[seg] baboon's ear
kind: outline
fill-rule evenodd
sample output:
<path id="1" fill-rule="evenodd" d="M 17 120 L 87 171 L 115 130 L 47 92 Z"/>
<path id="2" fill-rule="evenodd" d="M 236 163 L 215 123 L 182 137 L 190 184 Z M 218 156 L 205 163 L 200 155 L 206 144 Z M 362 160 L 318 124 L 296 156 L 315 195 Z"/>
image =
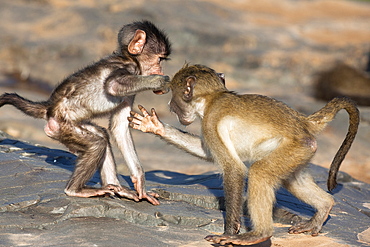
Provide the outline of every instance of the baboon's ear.
<path id="1" fill-rule="evenodd" d="M 141 54 L 145 44 L 146 40 L 146 34 L 144 31 L 140 30 L 136 30 L 134 37 L 133 37 L 128 46 L 128 53 L 136 55 Z"/>
<path id="2" fill-rule="evenodd" d="M 223 84 L 224 86 L 225 84 L 225 77 L 224 73 L 217 73 L 218 76 Z"/>
<path id="3" fill-rule="evenodd" d="M 194 76 L 190 76 L 186 78 L 186 87 L 184 93 L 184 98 L 186 101 L 190 101 L 192 100 L 194 87 L 196 83 L 196 77 Z"/>

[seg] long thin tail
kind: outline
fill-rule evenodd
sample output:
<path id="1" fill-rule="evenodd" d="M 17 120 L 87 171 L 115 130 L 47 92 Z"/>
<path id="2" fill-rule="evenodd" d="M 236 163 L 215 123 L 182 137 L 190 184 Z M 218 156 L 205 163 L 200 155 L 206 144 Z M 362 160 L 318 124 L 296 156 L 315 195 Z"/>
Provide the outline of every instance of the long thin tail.
<path id="1" fill-rule="evenodd" d="M 4 93 L 4 94 L 0 96 L 0 108 L 4 105 L 8 104 L 12 105 L 24 113 L 32 117 L 46 119 L 48 105 L 47 101 L 41 102 L 34 102 L 24 98 L 14 93 Z"/>
<path id="2" fill-rule="evenodd" d="M 349 115 L 349 126 L 348 131 L 346 137 L 342 143 L 333 160 L 330 167 L 329 174 L 327 182 L 328 190 L 331 191 L 335 188 L 337 184 L 336 180 L 338 171 L 342 162 L 349 150 L 356 136 L 360 120 L 359 113 L 355 102 L 350 99 L 346 97 L 337 97 L 332 100 L 324 107 L 315 113 L 309 116 L 308 119 L 312 124 L 313 130 L 316 134 L 317 133 L 324 129 L 327 124 L 334 119 L 338 111 L 345 109 Z"/>

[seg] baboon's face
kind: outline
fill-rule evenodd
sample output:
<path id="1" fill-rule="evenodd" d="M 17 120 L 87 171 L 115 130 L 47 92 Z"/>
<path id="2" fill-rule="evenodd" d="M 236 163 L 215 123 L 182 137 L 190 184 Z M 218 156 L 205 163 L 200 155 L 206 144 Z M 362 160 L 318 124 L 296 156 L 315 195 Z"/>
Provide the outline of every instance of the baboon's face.
<path id="1" fill-rule="evenodd" d="M 180 123 L 184 125 L 189 125 L 194 121 L 196 117 L 196 113 L 194 107 L 192 103 L 193 99 L 193 85 L 190 85 L 196 77 L 190 76 L 182 76 L 181 71 L 176 74 L 171 82 L 171 86 L 172 96 L 171 100 L 169 104 L 171 112 L 174 112 L 177 116 Z"/>

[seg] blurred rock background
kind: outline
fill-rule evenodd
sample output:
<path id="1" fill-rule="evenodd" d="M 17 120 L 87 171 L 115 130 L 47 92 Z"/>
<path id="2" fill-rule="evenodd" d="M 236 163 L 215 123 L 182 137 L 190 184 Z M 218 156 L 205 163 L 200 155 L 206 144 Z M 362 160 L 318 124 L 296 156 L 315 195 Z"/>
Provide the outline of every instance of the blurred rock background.
<path id="1" fill-rule="evenodd" d="M 135 20 L 148 19 L 167 32 L 173 44 L 173 54 L 164 67 L 166 74 L 172 76 L 187 62 L 204 64 L 225 73 L 228 89 L 243 93 L 259 93 L 280 99 L 299 111 L 310 114 L 322 107 L 326 102 L 315 98 L 315 85 L 318 75 L 341 62 L 368 76 L 365 71 L 368 63 L 370 48 L 370 1 L 318 0 L 283 0 L 279 1 L 265 0 L 233 0 L 229 1 L 211 0 L 196 1 L 164 0 L 138 0 L 134 1 L 114 0 L 13 0 L 0 2 L 0 92 L 15 92 L 34 100 L 46 100 L 55 85 L 73 72 L 112 52 L 116 47 L 116 36 L 121 26 Z M 159 169 L 194 174 L 217 170 L 215 166 L 192 157 L 164 143 L 153 136 L 133 131 L 137 151 L 146 171 Z M 65 148 L 47 137 L 43 131 L 44 121 L 31 119 L 9 105 L 0 109 L 0 129 L 20 139 L 42 144 L 49 147 Z M 361 106 L 361 123 L 358 136 L 341 169 L 359 180 L 370 182 L 370 107 Z M 331 161 L 344 138 L 348 124 L 348 116 L 342 111 L 319 138 L 319 147 L 313 163 L 326 167 L 330 165 Z M 162 120 L 181 128 L 174 115 L 169 113 L 167 105 L 171 95 L 158 96 L 148 92 L 137 96 L 136 101 L 148 108 L 155 107 Z M 128 174 L 120 154 L 115 150 L 120 173 Z M 186 128 L 199 134 L 199 122 Z M 97 120 L 101 125 L 107 125 L 106 120 Z"/>

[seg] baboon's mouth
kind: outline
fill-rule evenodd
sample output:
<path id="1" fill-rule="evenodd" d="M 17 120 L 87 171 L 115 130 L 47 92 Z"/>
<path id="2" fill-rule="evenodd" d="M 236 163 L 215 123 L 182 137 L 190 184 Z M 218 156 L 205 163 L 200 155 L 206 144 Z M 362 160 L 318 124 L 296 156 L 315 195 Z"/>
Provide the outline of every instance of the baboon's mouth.
<path id="1" fill-rule="evenodd" d="M 158 95 L 160 95 L 165 94 L 169 92 L 169 90 L 155 90 L 152 92 Z"/>

